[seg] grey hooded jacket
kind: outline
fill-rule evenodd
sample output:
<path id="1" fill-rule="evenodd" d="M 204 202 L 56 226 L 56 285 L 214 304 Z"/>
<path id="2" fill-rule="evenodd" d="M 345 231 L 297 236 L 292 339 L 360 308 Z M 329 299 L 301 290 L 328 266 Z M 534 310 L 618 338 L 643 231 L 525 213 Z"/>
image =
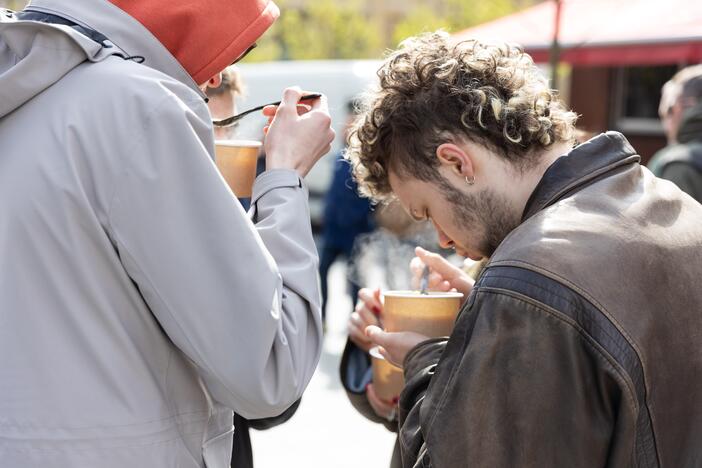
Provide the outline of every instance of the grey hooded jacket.
<path id="1" fill-rule="evenodd" d="M 316 252 L 309 223 L 306 189 L 295 171 L 275 170 L 262 174 L 255 183 L 249 220 L 213 165 L 213 138 L 210 117 L 199 89 L 173 56 L 140 24 L 105 0 L 36 0 L 31 9 L 58 14 L 104 34 L 110 41 L 100 44 L 68 26 L 21 20 L 0 11 L 0 468 L 130 467 L 226 467 L 231 452 L 232 410 L 250 419 L 277 415 L 298 399 L 314 372 L 322 346 Z M 124 58 L 134 55 L 145 57 L 143 65 Z"/>

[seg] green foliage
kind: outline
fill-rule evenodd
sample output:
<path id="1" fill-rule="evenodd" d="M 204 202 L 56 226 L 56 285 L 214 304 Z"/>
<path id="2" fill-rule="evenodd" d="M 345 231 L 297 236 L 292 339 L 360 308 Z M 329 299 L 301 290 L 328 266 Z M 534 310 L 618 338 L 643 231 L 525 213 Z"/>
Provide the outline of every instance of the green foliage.
<path id="1" fill-rule="evenodd" d="M 509 14 L 519 9 L 513 0 L 493 0 L 489 1 L 479 0 L 445 0 L 447 19 L 452 31 L 459 31 Z"/>
<path id="2" fill-rule="evenodd" d="M 379 23 L 361 14 L 363 8 L 356 2 L 339 2 L 332 0 L 316 0 L 303 9 L 285 8 L 285 2 L 279 2 L 283 13 L 277 23 L 260 41 L 263 50 L 254 52 L 247 61 L 271 60 L 276 58 L 305 60 L 316 59 L 341 59 L 378 57 L 382 50 L 382 43 Z"/>
<path id="3" fill-rule="evenodd" d="M 396 47 L 401 41 L 409 37 L 425 32 L 430 32 L 439 29 L 443 29 L 450 30 L 452 25 L 445 17 L 439 15 L 435 10 L 425 5 L 421 5 L 409 13 L 404 19 L 397 24 L 394 30 L 392 38 L 392 48 Z"/>
<path id="4" fill-rule="evenodd" d="M 384 18 L 370 17 L 367 7 L 370 3 L 382 0 L 314 0 L 296 1 L 294 6 L 290 0 L 276 0 L 282 11 L 280 19 L 258 42 L 258 47 L 246 58 L 246 62 L 267 61 L 285 59 L 332 59 L 379 58 L 384 49 L 396 47 L 401 40 L 413 35 L 442 28 L 450 32 L 456 32 L 498 18 L 534 4 L 541 0 L 405 0 L 406 10 L 400 18 Z M 0 5 L 18 10 L 24 7 L 26 0 L 0 0 Z"/>

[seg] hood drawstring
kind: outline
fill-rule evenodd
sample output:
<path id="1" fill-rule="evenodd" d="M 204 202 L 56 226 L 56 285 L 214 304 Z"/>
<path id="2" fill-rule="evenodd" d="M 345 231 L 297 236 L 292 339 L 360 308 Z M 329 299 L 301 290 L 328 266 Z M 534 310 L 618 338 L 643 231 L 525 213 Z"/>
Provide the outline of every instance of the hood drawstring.
<path id="1" fill-rule="evenodd" d="M 122 57 L 126 61 L 133 61 L 140 64 L 145 62 L 145 57 L 137 55 L 133 56 Z"/>
<path id="2" fill-rule="evenodd" d="M 114 47 L 110 40 L 101 33 L 90 28 L 85 27 L 67 19 L 57 15 L 36 11 L 29 9 L 16 13 L 16 17 L 21 20 L 33 21 L 51 24 L 57 24 L 70 27 L 85 36 L 98 43 L 103 47 L 108 49 Z M 128 61 L 133 61 L 140 64 L 145 62 L 145 57 L 140 55 L 128 56 L 118 53 L 112 54 L 118 56 Z"/>

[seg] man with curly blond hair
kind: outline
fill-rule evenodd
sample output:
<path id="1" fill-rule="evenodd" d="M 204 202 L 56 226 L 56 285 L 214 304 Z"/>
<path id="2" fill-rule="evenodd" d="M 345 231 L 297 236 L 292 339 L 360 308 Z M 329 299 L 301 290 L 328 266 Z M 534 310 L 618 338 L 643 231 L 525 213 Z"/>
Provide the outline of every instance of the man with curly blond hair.
<path id="1" fill-rule="evenodd" d="M 694 287 L 702 269 L 702 206 L 640 165 L 640 158 L 622 135 L 611 131 L 578 145 L 574 140 L 575 115 L 564 107 L 529 57 L 516 47 L 469 41 L 455 44 L 442 32 L 407 39 L 379 70 L 380 88 L 367 96 L 364 111 L 355 126 L 348 155 L 363 193 L 380 200 L 396 197 L 415 219 L 431 219 L 444 246 L 472 259 L 491 258 L 475 283 L 433 254 L 417 249 L 418 261 L 431 267 L 430 283 L 440 289 L 456 288 L 467 297 L 451 338 L 430 339 L 412 332 L 388 333 L 370 326 L 366 332 L 389 360 L 404 367 L 407 385 L 400 399 L 400 439 L 405 467 L 622 467 L 697 466 L 702 458 L 702 347 L 702 290 Z"/>

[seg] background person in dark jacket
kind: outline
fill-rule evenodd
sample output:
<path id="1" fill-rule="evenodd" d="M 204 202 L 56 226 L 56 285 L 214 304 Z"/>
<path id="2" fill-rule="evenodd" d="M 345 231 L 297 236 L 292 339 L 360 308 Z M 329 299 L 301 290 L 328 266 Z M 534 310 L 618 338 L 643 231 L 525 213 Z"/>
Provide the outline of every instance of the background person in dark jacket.
<path id="1" fill-rule="evenodd" d="M 655 154 L 648 166 L 652 172 L 659 177 L 672 181 L 680 188 L 698 201 L 702 203 L 702 65 L 696 65 L 682 69 L 668 82 L 663 86 L 662 96 L 659 112 L 668 140 L 668 146 Z"/>
<path id="2" fill-rule="evenodd" d="M 391 361 L 403 366 L 407 385 L 400 398 L 400 437 L 403 467 L 622 467 L 697 466 L 702 458 L 702 349 L 698 343 L 702 332 L 702 290 L 697 287 L 702 268 L 702 206 L 670 183 L 654 177 L 622 135 L 611 131 L 574 147 L 574 114 L 565 109 L 529 56 L 511 45 L 487 45 L 473 40 L 455 44 L 442 32 L 406 40 L 378 71 L 382 86 L 371 98 L 352 136 L 349 153 L 362 191 L 380 199 L 394 194 L 413 217 L 432 220 L 444 247 L 453 246 L 458 253 L 475 259 L 491 257 L 472 289 L 463 275 L 444 275 L 443 280 L 463 292 L 471 290 L 449 339 L 429 339 L 410 332 L 386 333 L 374 326 L 365 331 Z M 419 250 L 417 256 L 437 274 L 439 259 Z"/>
<path id="3" fill-rule="evenodd" d="M 373 231 L 375 225 L 373 219 L 370 201 L 358 194 L 356 182 L 353 180 L 351 167 L 343 157 L 343 150 L 335 160 L 332 181 L 324 200 L 324 216 L 320 258 L 320 270 L 323 320 L 325 320 L 328 291 L 328 283 L 327 278 L 329 270 L 338 257 L 344 257 L 347 262 L 352 259 L 352 254 L 355 240 L 359 235 Z M 348 117 L 348 125 L 355 116 L 355 101 L 347 102 Z M 348 282 L 348 291 L 353 301 L 357 295 L 359 288 L 354 282 Z"/>

